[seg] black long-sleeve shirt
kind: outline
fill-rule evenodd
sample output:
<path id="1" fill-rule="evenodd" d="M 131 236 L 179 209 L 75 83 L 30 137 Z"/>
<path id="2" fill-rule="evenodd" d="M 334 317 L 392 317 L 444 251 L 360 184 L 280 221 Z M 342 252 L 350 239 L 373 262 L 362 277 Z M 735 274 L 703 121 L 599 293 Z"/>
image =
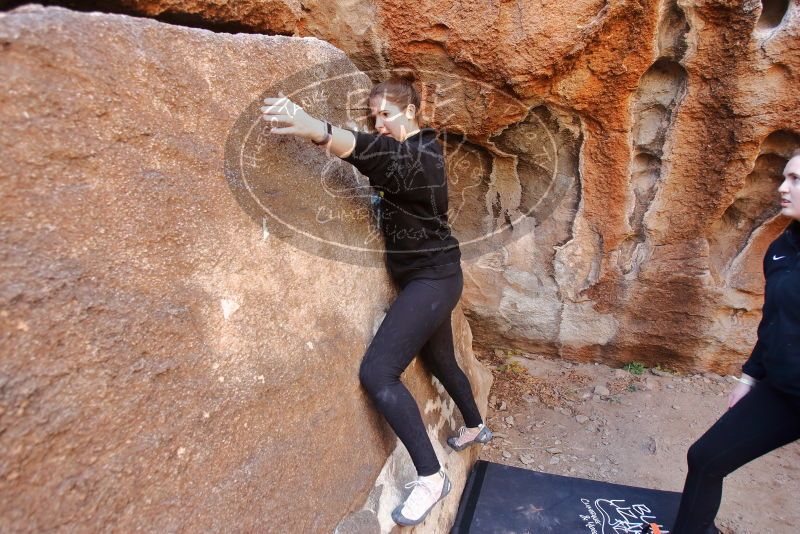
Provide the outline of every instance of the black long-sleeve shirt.
<path id="1" fill-rule="evenodd" d="M 380 228 L 385 240 L 387 253 L 386 262 L 391 276 L 402 285 L 414 278 L 443 278 L 459 271 L 461 257 L 458 240 L 452 235 L 448 220 L 448 196 L 444 157 L 434 128 L 424 128 L 402 142 L 388 136 L 349 130 L 355 135 L 356 145 L 351 154 L 342 159 L 352 164 L 366 177 L 381 196 Z"/>
<path id="2" fill-rule="evenodd" d="M 766 283 L 764 305 L 762 311 L 762 318 L 758 328 L 757 342 L 749 358 L 742 367 L 743 372 L 759 380 L 764 379 L 778 389 L 800 397 L 800 264 L 800 222 L 794 220 L 788 227 L 769 247 L 763 261 L 763 266 Z"/>

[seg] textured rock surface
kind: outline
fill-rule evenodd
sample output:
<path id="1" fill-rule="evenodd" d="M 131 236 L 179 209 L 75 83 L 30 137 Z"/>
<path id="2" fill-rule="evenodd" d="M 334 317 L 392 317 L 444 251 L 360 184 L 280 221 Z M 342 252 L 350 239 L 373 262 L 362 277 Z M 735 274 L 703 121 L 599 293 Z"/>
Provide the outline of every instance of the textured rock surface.
<path id="1" fill-rule="evenodd" d="M 800 6 L 784 0 L 675 0 L 558 2 L 533 0 L 517 3 L 468 3 L 450 6 L 433 0 L 305 3 L 294 32 L 321 37 L 343 48 L 365 69 L 410 68 L 417 70 L 426 87 L 425 115 L 434 126 L 466 135 L 450 159 L 454 198 L 466 208 L 453 224 L 463 242 L 511 220 L 515 233 L 476 255 L 468 266 L 465 308 L 481 345 L 508 346 L 576 359 L 637 360 L 683 368 L 735 371 L 753 344 L 762 301 L 761 254 L 787 222 L 776 215 L 778 172 L 791 148 L 799 146 L 798 93 L 795 89 L 800 63 Z M 532 163 L 552 178 L 545 185 L 559 191 L 536 214 L 525 209 L 525 188 L 542 191 L 542 173 L 531 172 Z M 508 139 L 531 125 L 535 115 L 544 120 L 537 126 L 545 135 Z M 159 2 L 136 2 L 143 13 Z M 376 80 L 383 75 L 378 69 L 369 75 Z M 523 156 L 541 153 L 541 161 Z M 180 12 L 181 1 L 170 6 Z"/>
<path id="2" fill-rule="evenodd" d="M 146 2 L 135 0 L 121 0 L 117 2 L 105 2 L 101 0 L 98 7 L 121 7 L 148 16 L 168 19 L 172 18 L 175 22 L 188 21 L 204 22 L 207 24 L 224 26 L 230 24 L 252 31 L 263 33 L 291 34 L 295 32 L 298 22 L 301 18 L 303 5 L 299 0 L 262 0 L 241 2 L 200 0 L 196 1 L 184 1 L 166 0 Z"/>
<path id="3" fill-rule="evenodd" d="M 88 3 L 84 0 L 65 0 L 63 4 L 80 8 L 88 8 L 104 11 L 116 11 L 158 18 L 172 23 L 203 26 L 224 31 L 242 31 L 275 34 L 319 37 L 345 51 L 362 71 L 386 68 L 386 36 L 381 33 L 378 16 L 378 5 L 368 0 L 349 0 L 334 2 L 326 2 L 318 0 L 103 0 Z"/>
<path id="4" fill-rule="evenodd" d="M 62 9 L 31 7 L 0 15 L 0 195 L 3 201 L 0 294 L 0 532 L 80 531 L 313 532 L 355 532 L 358 527 L 386 530 L 398 488 L 411 477 L 409 460 L 363 394 L 356 377 L 360 359 L 392 296 L 379 253 L 366 254 L 358 266 L 307 253 L 278 238 L 239 204 L 225 161 L 226 141 L 239 116 L 261 98 L 268 85 L 312 65 L 343 57 L 340 51 L 315 39 L 218 34 L 116 15 L 79 14 Z M 405 377 L 424 411 L 427 425 L 459 491 L 472 456 L 445 451 L 443 438 L 459 423 L 450 400 L 416 363 Z M 327 157 L 310 144 L 286 139 L 270 141 L 269 175 L 276 190 L 309 193 Z M 471 332 L 459 308 L 453 315 L 459 356 L 484 408 L 490 379 L 471 354 Z M 452 498 L 422 529 L 450 523 L 458 502 Z M 343 92 L 370 87 L 366 76 L 359 75 L 332 87 Z M 347 120 L 340 108 L 322 108 L 332 120 Z M 367 228 L 353 223 L 346 231 L 365 235 Z"/>
<path id="5" fill-rule="evenodd" d="M 411 66 L 423 52 L 420 35 L 442 25 L 448 29 L 440 47 L 457 67 L 510 92 L 533 109 L 560 110 L 560 132 L 577 122 L 579 134 L 557 140 L 557 161 L 576 161 L 573 187 L 564 189 L 563 201 L 547 221 L 537 221 L 494 255 L 488 254 L 470 268 L 466 305 L 480 343 L 503 345 L 579 359 L 640 360 L 683 368 L 734 369 L 752 347 L 761 301 L 760 260 L 766 245 L 787 222 L 774 218 L 778 170 L 797 141 L 800 121 L 794 112 L 800 95 L 791 87 L 800 63 L 800 12 L 794 3 L 785 15 L 767 5 L 772 25 L 759 21 L 761 6 L 756 2 L 661 2 L 530 3 L 529 9 L 517 12 L 508 4 L 479 8 L 482 15 L 461 11 L 443 14 L 430 3 L 417 12 L 430 14 L 422 23 L 405 16 L 400 2 L 383 2 L 391 53 L 399 65 Z M 521 123 L 515 123 L 474 143 L 485 146 Z M 478 117 L 464 131 L 482 134 L 485 121 Z M 496 156 L 487 165 L 489 179 L 501 167 Z M 516 150 L 517 155 L 537 150 L 536 140 Z M 525 187 L 522 165 L 517 164 L 519 183 Z"/>

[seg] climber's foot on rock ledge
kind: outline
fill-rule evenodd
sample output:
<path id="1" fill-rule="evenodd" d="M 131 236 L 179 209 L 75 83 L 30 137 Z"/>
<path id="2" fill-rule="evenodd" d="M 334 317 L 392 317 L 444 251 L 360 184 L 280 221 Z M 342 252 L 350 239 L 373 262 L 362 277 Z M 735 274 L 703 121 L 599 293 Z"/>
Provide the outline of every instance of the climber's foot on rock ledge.
<path id="1" fill-rule="evenodd" d="M 481 424 L 480 426 L 472 428 L 462 427 L 460 428 L 458 437 L 449 437 L 447 441 L 450 447 L 457 451 L 461 451 L 474 444 L 484 444 L 490 442 L 493 436 L 491 431 L 485 425 Z"/>
<path id="2" fill-rule="evenodd" d="M 421 523 L 436 503 L 445 497 L 450 492 L 451 483 L 445 472 L 441 470 L 433 475 L 420 477 L 416 480 L 406 484 L 406 488 L 414 487 L 406 500 L 392 512 L 392 518 L 398 525 L 409 526 Z"/>

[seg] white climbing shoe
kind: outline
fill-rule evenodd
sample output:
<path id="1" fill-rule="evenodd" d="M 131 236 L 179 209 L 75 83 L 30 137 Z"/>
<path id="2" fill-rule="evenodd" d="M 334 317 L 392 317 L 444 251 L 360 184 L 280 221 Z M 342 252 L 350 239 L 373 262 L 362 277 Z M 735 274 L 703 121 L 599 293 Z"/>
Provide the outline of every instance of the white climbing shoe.
<path id="1" fill-rule="evenodd" d="M 437 473 L 429 477 L 421 477 L 405 485 L 406 488 L 413 488 L 405 501 L 392 512 L 392 518 L 398 525 L 409 526 L 418 524 L 423 521 L 435 504 L 445 497 L 451 491 L 451 483 L 445 472 L 441 470 Z"/>

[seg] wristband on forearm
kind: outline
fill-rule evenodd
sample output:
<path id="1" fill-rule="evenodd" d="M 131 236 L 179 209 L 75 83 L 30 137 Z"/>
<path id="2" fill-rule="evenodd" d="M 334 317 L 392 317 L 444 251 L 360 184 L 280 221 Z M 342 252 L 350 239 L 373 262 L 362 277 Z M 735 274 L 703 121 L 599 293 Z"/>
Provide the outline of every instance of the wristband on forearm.
<path id="1" fill-rule="evenodd" d="M 751 378 L 746 376 L 741 376 L 743 377 L 735 377 L 735 379 L 739 382 L 747 385 L 751 387 L 755 386 L 756 382 L 755 380 Z"/>
<path id="2" fill-rule="evenodd" d="M 328 121 L 323 121 L 324 126 L 326 131 L 323 139 L 319 142 L 312 139 L 312 142 L 317 145 L 327 145 L 330 140 L 331 140 L 332 136 L 332 126 Z"/>

